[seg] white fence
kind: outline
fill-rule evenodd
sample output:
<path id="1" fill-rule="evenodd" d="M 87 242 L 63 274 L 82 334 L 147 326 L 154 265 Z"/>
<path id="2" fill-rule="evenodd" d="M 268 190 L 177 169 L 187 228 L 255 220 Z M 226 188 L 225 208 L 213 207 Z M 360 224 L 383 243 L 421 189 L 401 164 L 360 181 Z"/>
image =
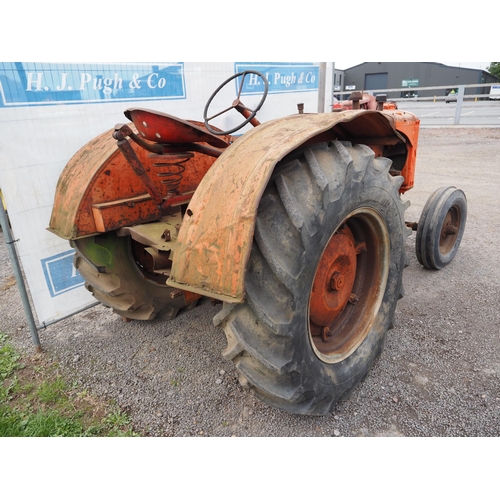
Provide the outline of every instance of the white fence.
<path id="1" fill-rule="evenodd" d="M 486 93 L 472 94 L 465 94 L 465 89 L 470 88 L 482 88 L 495 86 L 495 83 L 487 83 L 485 84 L 449 85 L 443 86 L 417 87 L 408 87 L 366 90 L 369 93 L 373 95 L 380 94 L 386 94 L 388 99 L 399 102 L 403 102 L 409 99 L 420 101 L 444 101 L 446 98 L 446 91 L 452 89 L 457 89 L 462 90 L 462 99 L 469 99 L 476 100 L 480 99 L 499 98 L 499 94 Z M 333 95 L 339 95 L 346 100 L 352 91 L 342 91 L 344 92 L 335 91 Z M 434 95 L 422 97 L 417 94 L 420 90 L 425 92 L 436 91 Z M 417 95 L 410 97 L 401 97 L 400 93 L 411 93 Z M 392 96 L 395 92 L 399 96 Z"/>
<path id="2" fill-rule="evenodd" d="M 477 101 L 488 100 L 489 98 L 500 99 L 500 94 L 494 93 L 466 94 L 464 90 L 470 88 L 475 89 L 489 87 L 491 93 L 491 87 L 496 86 L 495 82 L 486 84 L 476 84 L 423 87 L 409 87 L 386 89 L 377 89 L 365 91 L 373 95 L 386 93 L 388 100 L 404 103 L 413 102 L 443 102 L 450 101 L 450 96 L 445 93 L 451 89 L 458 89 L 453 100 L 456 104 L 455 113 L 453 124 L 458 126 L 460 123 L 463 101 Z M 334 92 L 335 96 L 340 95 L 342 99 L 348 99 L 351 92 Z M 431 92 L 435 90 L 435 94 L 430 96 L 419 96 L 419 91 Z M 414 94 L 410 97 L 400 97 L 402 92 Z M 399 93 L 397 98 L 390 95 L 395 93 Z"/>

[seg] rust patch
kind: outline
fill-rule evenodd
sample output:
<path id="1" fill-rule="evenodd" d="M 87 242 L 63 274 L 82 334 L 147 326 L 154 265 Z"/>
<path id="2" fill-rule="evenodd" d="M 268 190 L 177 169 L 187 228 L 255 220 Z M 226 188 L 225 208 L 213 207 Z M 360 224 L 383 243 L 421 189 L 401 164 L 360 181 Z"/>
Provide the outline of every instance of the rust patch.
<path id="1" fill-rule="evenodd" d="M 75 239 L 133 224 L 138 224 L 160 219 L 162 214 L 129 164 L 118 148 L 116 140 L 112 136 L 113 130 L 109 130 L 90 141 L 73 156 L 64 169 L 58 181 L 49 227 L 50 231 L 65 239 Z M 214 162 L 216 158 L 195 152 L 185 163 L 185 170 L 178 184 L 178 190 L 182 193 L 189 193 L 195 190 L 203 177 Z M 157 155 L 151 155 L 137 144 L 130 141 L 130 145 L 150 176 L 157 190 L 164 198 L 168 197 L 169 186 L 164 181 L 163 170 L 154 166 L 157 161 Z M 140 203 L 134 202 L 140 197 Z M 191 194 L 184 198 L 189 199 Z"/>

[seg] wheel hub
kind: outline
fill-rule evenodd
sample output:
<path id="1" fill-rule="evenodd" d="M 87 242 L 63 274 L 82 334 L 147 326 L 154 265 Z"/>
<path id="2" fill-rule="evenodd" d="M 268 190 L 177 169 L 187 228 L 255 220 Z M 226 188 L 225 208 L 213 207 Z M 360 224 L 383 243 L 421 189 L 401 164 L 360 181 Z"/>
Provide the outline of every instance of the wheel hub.
<path id="1" fill-rule="evenodd" d="M 389 244 L 387 228 L 377 211 L 367 208 L 356 210 L 343 222 L 332 236 L 324 249 L 318 264 L 310 293 L 309 314 L 310 340 L 316 355 L 326 363 L 337 363 L 349 356 L 362 342 L 369 332 L 378 313 L 387 281 L 389 257 Z"/>
<path id="2" fill-rule="evenodd" d="M 442 228 L 440 236 L 439 246 L 441 253 L 446 254 L 450 252 L 454 245 L 457 239 L 459 233 L 461 216 L 460 209 L 456 206 L 452 206 L 446 215 Z"/>
<path id="3" fill-rule="evenodd" d="M 312 290 L 310 308 L 310 319 L 316 326 L 327 327 L 332 324 L 349 302 L 350 297 L 356 274 L 356 248 L 354 238 L 351 231 L 346 227 L 331 238 L 324 252 L 318 267 Z"/>

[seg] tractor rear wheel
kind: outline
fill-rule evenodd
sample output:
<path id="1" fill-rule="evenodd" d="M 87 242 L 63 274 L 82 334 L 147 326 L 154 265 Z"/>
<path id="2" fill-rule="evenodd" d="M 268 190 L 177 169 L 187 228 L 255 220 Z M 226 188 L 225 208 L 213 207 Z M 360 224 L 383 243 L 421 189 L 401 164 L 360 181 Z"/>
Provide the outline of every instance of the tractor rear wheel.
<path id="1" fill-rule="evenodd" d="M 403 204 L 398 191 L 403 179 L 389 175 L 390 159 L 374 157 L 373 151 L 365 146 L 335 141 L 296 151 L 278 164 L 259 204 L 254 240 L 246 277 L 246 302 L 236 305 L 226 304 L 213 321 L 224 328 L 229 343 L 223 357 L 233 360 L 239 372 L 242 385 L 253 388 L 255 395 L 269 405 L 292 413 L 321 415 L 331 411 L 338 400 L 347 398 L 356 385 L 363 379 L 383 348 L 386 332 L 391 328 L 397 302 L 402 295 L 402 272 L 406 264 L 405 239 L 411 232 L 405 225 Z"/>
<path id="2" fill-rule="evenodd" d="M 145 248 L 127 236 L 117 236 L 116 231 L 73 241 L 72 245 L 75 249 L 74 266 L 86 281 L 85 286 L 102 304 L 113 309 L 115 313 L 127 319 L 150 320 L 156 318 L 165 320 L 175 318 L 178 312 L 187 305 L 194 307 L 198 297 L 193 294 L 185 293 L 166 285 L 167 276 L 148 272 L 140 263 L 141 259 L 140 254 Z"/>

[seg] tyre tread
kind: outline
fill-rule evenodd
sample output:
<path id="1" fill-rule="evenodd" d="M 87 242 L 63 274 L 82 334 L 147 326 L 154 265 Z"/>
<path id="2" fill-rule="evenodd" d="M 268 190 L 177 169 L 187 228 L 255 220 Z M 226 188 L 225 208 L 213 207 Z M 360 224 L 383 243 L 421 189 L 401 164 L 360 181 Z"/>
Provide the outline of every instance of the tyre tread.
<path id="1" fill-rule="evenodd" d="M 341 375 L 348 380 L 338 387 L 339 392 L 325 393 L 325 387 L 317 391 L 311 389 L 306 369 L 297 363 L 294 332 L 289 330 L 299 295 L 297 278 L 301 273 L 311 245 L 323 223 L 328 210 L 343 196 L 346 184 L 350 183 L 355 194 L 362 190 L 363 180 L 369 171 L 376 185 L 391 191 L 398 200 L 399 205 L 397 217 L 404 227 L 401 232 L 404 238 L 409 234 L 404 225 L 404 206 L 397 193 L 403 178 L 389 175 L 391 161 L 384 158 L 375 158 L 374 152 L 369 147 L 334 141 L 327 144 L 320 144 L 294 153 L 293 158 L 277 166 L 271 182 L 263 196 L 256 225 L 255 240 L 249 262 L 246 281 L 246 302 L 219 315 L 216 322 L 225 329 L 229 347 L 224 352 L 225 359 L 232 359 L 246 384 L 250 385 L 258 398 L 270 405 L 294 413 L 318 415 L 328 413 L 339 399 L 351 391 L 356 382 L 364 377 L 367 373 Z M 402 295 L 402 276 L 400 275 L 389 291 L 398 300 Z M 386 321 L 388 328 L 392 322 L 396 303 L 389 309 L 385 306 L 383 314 L 392 317 Z M 395 263 L 396 273 L 401 272 L 407 258 L 402 244 L 402 263 Z M 295 250 L 293 240 L 300 243 L 296 252 L 287 253 L 289 247 Z M 284 226 L 277 232 L 274 225 L 277 219 Z M 265 214 L 274 210 L 278 215 L 275 219 Z M 374 355 L 380 355 L 381 346 Z"/>
<path id="2" fill-rule="evenodd" d="M 144 320 L 151 320 L 155 318 L 166 320 L 175 318 L 180 310 L 186 306 L 185 298 L 181 296 L 172 299 L 169 294 L 175 289 L 166 285 L 159 285 L 148 280 L 141 274 L 129 253 L 127 237 L 119 237 L 114 233 L 107 233 L 94 238 L 91 246 L 93 251 L 89 251 L 89 245 L 87 241 L 78 240 L 71 243 L 75 250 L 74 265 L 85 280 L 85 287 L 100 302 L 105 306 L 111 308 L 117 314 L 127 319 Z"/>

